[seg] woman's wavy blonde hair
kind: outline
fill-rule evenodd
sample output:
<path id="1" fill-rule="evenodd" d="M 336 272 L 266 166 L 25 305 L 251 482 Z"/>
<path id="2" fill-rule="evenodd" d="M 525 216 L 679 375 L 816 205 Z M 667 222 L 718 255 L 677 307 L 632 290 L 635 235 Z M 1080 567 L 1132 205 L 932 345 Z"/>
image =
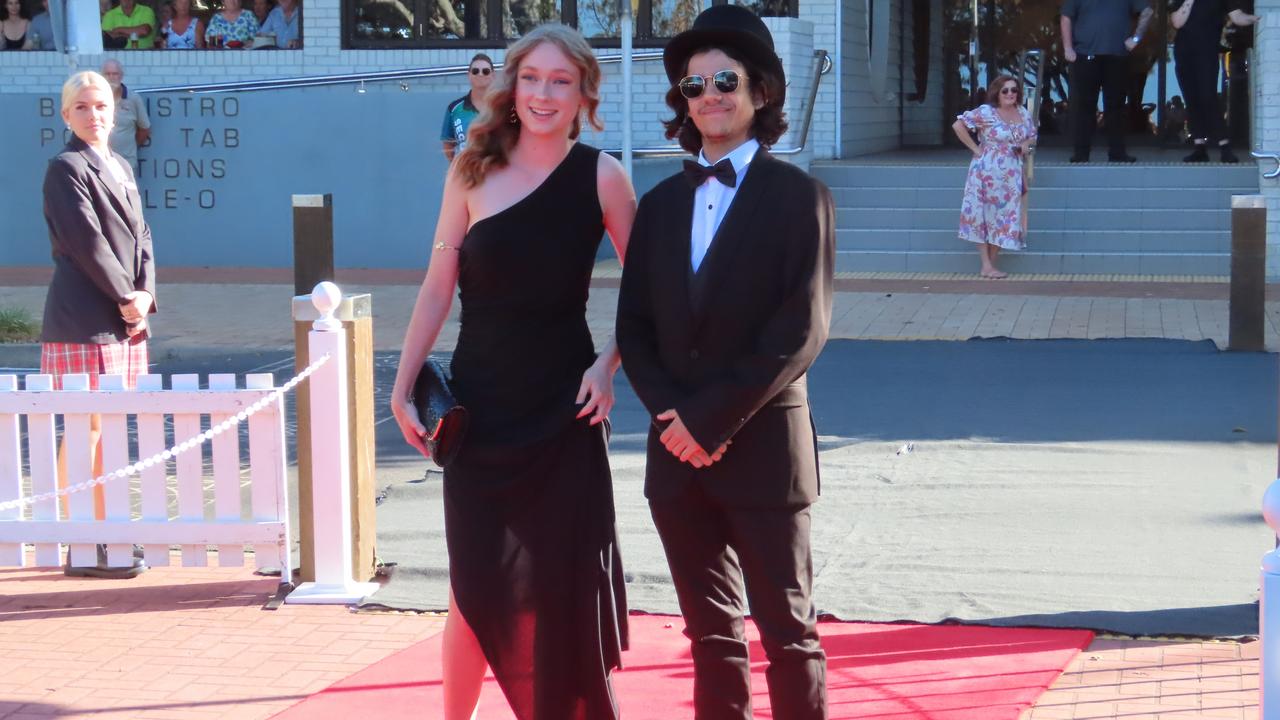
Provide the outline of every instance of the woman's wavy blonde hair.
<path id="1" fill-rule="evenodd" d="M 518 140 L 521 126 L 518 121 L 513 123 L 515 90 L 521 61 L 542 43 L 551 43 L 561 50 L 580 73 L 580 89 L 585 107 L 587 120 L 595 130 L 603 130 L 603 125 L 597 115 L 601 77 L 600 67 L 590 46 L 578 31 L 562 24 L 548 23 L 535 28 L 508 49 L 502 70 L 482 100 L 480 115 L 470 124 L 466 146 L 455 159 L 457 170 L 467 187 L 473 187 L 481 183 L 490 170 L 507 166 L 510 153 Z M 569 138 L 577 138 L 580 134 L 582 117 L 574 118 Z"/>

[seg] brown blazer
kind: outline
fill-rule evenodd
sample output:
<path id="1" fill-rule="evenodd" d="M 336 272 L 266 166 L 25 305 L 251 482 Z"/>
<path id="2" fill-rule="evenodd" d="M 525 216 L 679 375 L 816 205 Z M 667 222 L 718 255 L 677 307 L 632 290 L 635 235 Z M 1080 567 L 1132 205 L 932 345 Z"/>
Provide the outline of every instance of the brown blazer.
<path id="1" fill-rule="evenodd" d="M 819 181 L 762 150 L 756 154 L 696 276 L 689 267 L 694 191 L 680 174 L 664 180 L 642 198 L 633 227 L 622 278 L 617 319 L 617 338 L 626 375 L 652 416 L 674 407 L 700 445 L 710 453 L 727 440 L 734 440 L 721 461 L 703 470 L 679 461 L 661 445 L 657 424 L 650 425 L 645 496 L 658 500 L 678 495 L 687 483 L 698 481 L 714 497 L 728 506 L 769 508 L 792 507 L 813 503 L 819 491 L 816 437 L 808 404 L 806 372 L 827 340 L 831 315 L 834 254 L 834 208 L 829 190 Z"/>
<path id="2" fill-rule="evenodd" d="M 145 290 L 155 297 L 155 276 L 151 232 L 143 217 L 141 200 L 130 164 L 117 153 L 113 153 L 128 177 L 127 185 L 118 184 L 87 144 L 76 137 L 50 161 L 43 184 L 44 213 L 49 231 L 54 269 L 45 304 L 41 341 L 100 344 L 124 341 L 128 337 L 119 306 L 130 291 Z"/>

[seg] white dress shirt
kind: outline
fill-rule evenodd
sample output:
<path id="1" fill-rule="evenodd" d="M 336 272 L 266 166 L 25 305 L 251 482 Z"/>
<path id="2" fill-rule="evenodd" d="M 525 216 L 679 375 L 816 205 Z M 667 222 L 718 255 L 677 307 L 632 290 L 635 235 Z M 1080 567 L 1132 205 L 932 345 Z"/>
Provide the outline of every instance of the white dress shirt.
<path id="1" fill-rule="evenodd" d="M 742 184 L 749 166 L 760 146 L 756 139 L 751 138 L 725 156 L 732 164 L 738 179 L 734 188 L 727 187 L 713 177 L 707 179 L 695 190 L 691 237 L 691 267 L 697 272 L 721 223 L 726 215 L 738 189 Z M 701 151 L 697 161 L 704 166 L 712 166 Z"/>
<path id="2" fill-rule="evenodd" d="M 128 177 L 123 168 L 113 154 L 109 152 L 105 155 L 96 148 L 89 144 L 90 151 L 101 161 L 103 166 L 115 181 L 123 187 L 129 187 L 133 185 L 128 181 Z"/>

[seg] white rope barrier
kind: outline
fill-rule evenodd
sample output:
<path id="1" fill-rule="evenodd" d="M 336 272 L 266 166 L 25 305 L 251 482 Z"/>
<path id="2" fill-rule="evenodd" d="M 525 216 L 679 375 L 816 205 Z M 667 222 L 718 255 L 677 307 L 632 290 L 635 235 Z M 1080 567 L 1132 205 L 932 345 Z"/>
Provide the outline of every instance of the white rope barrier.
<path id="1" fill-rule="evenodd" d="M 312 374 L 329 359 L 331 355 L 325 354 L 282 386 L 215 426 L 166 450 L 128 466 L 64 488 L 0 503 L 0 511 L 22 507 L 87 490 L 98 485 L 103 485 L 110 481 L 135 475 L 159 462 L 163 462 L 199 446 L 244 421 L 278 399 Z"/>

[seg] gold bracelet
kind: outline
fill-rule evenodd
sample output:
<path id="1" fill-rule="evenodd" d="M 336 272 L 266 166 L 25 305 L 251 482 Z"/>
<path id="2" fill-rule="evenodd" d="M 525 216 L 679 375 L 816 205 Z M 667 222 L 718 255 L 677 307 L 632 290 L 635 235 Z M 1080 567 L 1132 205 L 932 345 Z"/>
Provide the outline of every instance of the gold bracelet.
<path id="1" fill-rule="evenodd" d="M 434 249 L 439 250 L 449 250 L 460 251 L 460 248 L 455 247 L 447 244 L 443 241 L 439 241 L 434 245 Z"/>

